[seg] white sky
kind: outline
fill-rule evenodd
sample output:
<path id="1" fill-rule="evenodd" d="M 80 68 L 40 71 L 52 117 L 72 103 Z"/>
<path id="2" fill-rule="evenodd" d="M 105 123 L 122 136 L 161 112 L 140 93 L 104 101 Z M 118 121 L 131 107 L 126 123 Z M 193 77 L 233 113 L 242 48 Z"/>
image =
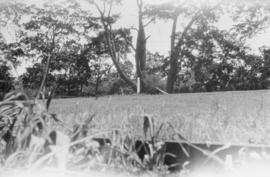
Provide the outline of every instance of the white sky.
<path id="1" fill-rule="evenodd" d="M 162 54 L 167 55 L 169 51 L 170 47 L 170 35 L 171 31 L 172 23 L 171 21 L 157 20 L 157 22 L 148 26 L 145 30 L 147 36 L 151 35 L 147 42 L 147 49 L 152 52 L 158 52 Z M 136 0 L 123 0 L 123 5 L 117 8 L 116 10 L 121 13 L 121 18 L 114 27 L 116 28 L 121 27 L 137 27 L 138 23 L 137 14 L 137 9 Z M 270 46 L 270 29 L 265 30 L 267 31 L 262 32 L 252 39 L 247 42 L 253 48 L 254 52 L 258 52 L 258 47 L 265 45 Z M 228 29 L 232 25 L 232 21 L 227 17 L 225 16 L 221 18 L 217 26 L 222 29 Z M 13 33 L 11 29 L 13 28 L 11 27 L 6 31 L 2 31 L 9 41 L 12 37 Z M 22 63 L 22 67 L 18 68 L 18 74 L 25 72 L 25 67 L 29 65 L 29 63 Z M 153 3 L 161 3 L 169 0 L 146 0 L 146 2 Z M 215 0 L 195 0 L 200 2 L 200 3 L 204 2 L 217 1 Z M 136 39 L 136 32 L 134 29 L 133 34 L 134 36 L 133 41 L 135 45 Z M 29 0 L 32 2 L 40 2 L 40 0 Z M 177 29 L 181 29 L 181 24 L 180 22 Z M 132 57 L 131 60 L 135 60 Z M 59 1 L 61 0 L 54 0 Z"/>
<path id="2" fill-rule="evenodd" d="M 172 25 L 171 21 L 158 20 L 157 23 L 149 25 L 145 30 L 147 36 L 151 35 L 147 43 L 147 49 L 153 52 L 157 51 L 165 55 L 169 53 L 170 47 L 170 37 Z M 136 0 L 124 0 L 123 6 L 120 11 L 122 12 L 121 18 L 117 26 L 125 27 L 132 26 L 137 27 L 137 11 Z M 253 52 L 258 52 L 258 48 L 264 45 L 270 45 L 270 27 L 255 36 L 253 39 L 248 40 L 248 45 L 255 51 Z M 227 16 L 223 16 L 220 20 L 217 25 L 221 29 L 229 29 L 233 23 L 231 19 Z M 147 0 L 152 3 L 162 2 L 169 1 L 167 0 Z M 181 30 L 182 25 L 178 22 L 178 30 Z M 134 32 L 134 42 L 136 42 L 136 32 Z M 201 2 L 206 0 L 196 0 Z M 209 1 L 213 2 L 216 0 L 211 0 Z"/>

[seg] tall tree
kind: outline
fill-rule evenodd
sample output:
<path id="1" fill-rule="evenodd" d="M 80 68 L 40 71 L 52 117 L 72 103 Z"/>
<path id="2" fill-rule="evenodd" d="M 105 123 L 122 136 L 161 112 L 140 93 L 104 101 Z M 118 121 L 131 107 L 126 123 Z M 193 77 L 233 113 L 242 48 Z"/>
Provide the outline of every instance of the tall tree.
<path id="1" fill-rule="evenodd" d="M 115 23 L 118 18 L 118 15 L 112 14 L 112 10 L 114 6 L 115 5 L 120 4 L 121 0 L 102 0 L 98 2 L 94 0 L 90 0 L 92 1 L 87 1 L 89 2 L 93 5 L 94 5 L 97 10 L 99 14 L 99 18 L 103 28 L 109 53 L 113 63 L 119 75 L 127 84 L 131 86 L 133 90 L 136 90 L 136 85 L 123 71 L 121 67 L 119 62 L 121 57 L 121 53 L 117 50 L 116 41 L 116 37 L 117 37 L 114 32 L 112 25 Z M 102 6 L 104 7 L 102 9 L 101 5 Z"/>
<path id="2" fill-rule="evenodd" d="M 36 60 L 40 58 L 43 65 L 44 63 L 43 77 L 39 89 L 37 93 L 37 98 L 38 98 L 45 85 L 47 75 L 50 71 L 50 65 L 52 61 L 57 59 L 57 54 L 61 51 L 64 42 L 70 40 L 70 36 L 76 36 L 75 23 L 74 16 L 69 9 L 64 7 L 60 5 L 55 4 L 45 3 L 44 7 L 40 7 L 32 6 L 29 9 L 31 13 L 30 16 L 30 20 L 24 23 L 24 27 L 25 31 L 22 38 L 21 43 L 25 45 L 28 52 L 33 54 Z"/>
<path id="3" fill-rule="evenodd" d="M 167 84 L 166 89 L 168 93 L 172 93 L 174 90 L 174 86 L 177 76 L 178 71 L 181 69 L 178 64 L 181 59 L 182 55 L 182 46 L 185 41 L 184 40 L 187 35 L 189 31 L 195 23 L 203 20 L 206 22 L 215 20 L 215 14 L 212 12 L 218 8 L 216 7 L 198 6 L 187 1 L 181 2 L 177 1 L 174 1 L 155 6 L 150 6 L 147 12 L 149 16 L 153 16 L 164 19 L 168 19 L 172 20 L 171 40 L 170 55 L 170 61 L 169 66 L 170 66 L 167 79 Z M 188 22 L 186 24 L 183 28 L 183 32 L 177 32 L 177 24 L 180 18 Z"/>
<path id="4" fill-rule="evenodd" d="M 145 25 L 143 21 L 144 14 L 143 9 L 144 11 L 144 4 L 143 0 L 137 0 L 138 12 L 138 27 L 137 40 L 135 52 L 136 70 L 136 74 L 139 79 L 140 77 L 140 84 L 142 88 L 142 91 L 144 91 L 146 86 L 144 82 L 144 78 L 146 62 L 146 37 L 144 27 L 145 29 Z"/>

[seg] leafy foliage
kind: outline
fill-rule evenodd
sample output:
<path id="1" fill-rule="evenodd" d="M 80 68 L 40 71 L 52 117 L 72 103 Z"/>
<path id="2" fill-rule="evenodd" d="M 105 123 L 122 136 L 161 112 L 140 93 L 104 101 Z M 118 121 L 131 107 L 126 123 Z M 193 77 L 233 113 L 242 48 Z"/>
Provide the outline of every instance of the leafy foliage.
<path id="1" fill-rule="evenodd" d="M 238 34 L 238 37 L 242 40 L 246 40 L 244 39 L 250 38 L 257 34 L 263 30 L 266 29 L 269 24 L 269 20 L 270 8 L 269 3 L 265 1 L 257 2 L 253 2 L 250 1 L 246 2 L 242 2 L 236 3 L 236 12 L 235 10 L 232 14 L 233 18 L 236 23 L 236 25 L 234 25 L 233 31 Z"/>
<path id="2" fill-rule="evenodd" d="M 4 94 L 10 91 L 13 87 L 13 82 L 14 78 L 11 76 L 10 72 L 10 68 L 6 65 L 0 65 L 0 100 L 2 99 Z"/>
<path id="3" fill-rule="evenodd" d="M 267 70 L 268 64 L 268 47 L 262 47 L 260 54 L 253 54 L 246 41 L 268 27 L 269 19 L 269 6 L 266 2 L 260 3 L 249 1 L 247 3 L 237 2 L 220 3 L 213 7 L 209 4 L 205 5 L 188 1 L 175 1 L 155 6 L 145 5 L 143 1 L 138 1 L 138 5 L 142 18 L 140 23 L 149 19 L 149 23 L 140 25 L 145 27 L 154 21 L 162 19 L 166 21 L 171 20 L 176 23 L 181 21 L 181 30 L 175 28 L 171 42 L 171 51 L 168 56 L 163 56 L 158 53 L 147 53 L 146 58 L 141 61 L 143 68 L 138 67 L 141 62 L 136 62 L 136 68 L 130 60 L 132 48 L 135 52 L 135 61 L 139 61 L 145 55 L 138 55 L 132 43 L 132 28 L 124 28 L 114 29 L 113 25 L 120 19 L 120 14 L 114 13 L 114 8 L 122 3 L 117 0 L 89 1 L 90 5 L 100 12 L 98 17 L 90 11 L 83 8 L 81 3 L 75 0 L 68 0 L 61 3 L 46 1 L 39 6 L 20 3 L 3 3 L 0 9 L 1 21 L 1 28 L 14 23 L 16 27 L 15 41 L 7 42 L 2 35 L 0 39 L 1 72 L 2 90 L 11 90 L 13 79 L 9 72 L 17 67 L 26 60 L 33 62 L 33 66 L 29 66 L 21 78 L 26 89 L 37 90 L 44 79 L 44 73 L 48 73 L 44 85 L 49 91 L 56 82 L 58 86 L 56 93 L 62 96 L 79 96 L 119 93 L 134 93 L 129 86 L 135 91 L 135 77 L 141 75 L 143 79 L 142 85 L 147 85 L 146 92 L 151 93 L 156 93 L 155 87 L 165 89 L 164 84 L 167 80 L 166 90 L 168 87 L 168 80 L 174 81 L 172 89 L 176 92 L 183 92 L 255 89 L 268 89 L 269 74 Z M 215 27 L 221 16 L 229 14 L 234 21 L 234 26 L 228 30 L 221 30 Z M 147 38 L 142 30 L 140 36 L 146 40 L 141 43 L 137 41 L 138 49 L 143 53 Z"/>

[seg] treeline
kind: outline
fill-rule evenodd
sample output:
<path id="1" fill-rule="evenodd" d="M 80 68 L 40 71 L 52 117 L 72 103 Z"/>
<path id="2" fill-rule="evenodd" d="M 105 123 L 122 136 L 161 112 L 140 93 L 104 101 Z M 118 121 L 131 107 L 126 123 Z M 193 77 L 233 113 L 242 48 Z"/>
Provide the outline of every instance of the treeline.
<path id="1" fill-rule="evenodd" d="M 266 2 L 255 2 L 247 0 L 243 2 L 234 1 L 211 4 L 196 3 L 192 1 L 179 2 L 175 1 L 157 5 L 145 4 L 144 0 L 136 0 L 138 16 L 138 25 L 136 29 L 136 37 L 134 41 L 132 33 L 133 28 L 129 27 L 116 29 L 114 26 L 122 16 L 116 12 L 118 7 L 122 5 L 120 0 L 104 0 L 92 1 L 65 0 L 57 2 L 46 1 L 42 4 L 35 5 L 26 3 L 2 2 L 0 6 L 0 26 L 3 30 L 0 34 L 0 92 L 5 93 L 12 89 L 19 87 L 29 91 L 33 96 L 40 90 L 48 92 L 56 86 L 56 95 L 61 96 L 89 96 L 111 94 L 128 94 L 136 92 L 136 85 L 137 77 L 140 77 L 141 93 L 159 93 L 159 88 L 169 93 L 241 90 L 268 89 L 270 85 L 270 48 L 262 46 L 259 53 L 254 53 L 251 48 L 247 45 L 247 41 L 269 27 L 270 5 Z M 153 53 L 147 50 L 147 42 L 151 35 L 145 33 L 145 28 L 158 21 L 171 22 L 171 45 L 169 55 L 162 55 L 157 52 Z M 34 63 L 27 67 L 25 73 L 17 78 L 12 77 L 11 71 L 25 61 Z M 219 29 L 218 23 L 224 16 L 232 18 L 233 24 L 228 30 Z M 12 27 L 13 41 L 7 41 L 3 31 L 8 31 Z M 84 8 L 88 5 L 89 9 Z"/>

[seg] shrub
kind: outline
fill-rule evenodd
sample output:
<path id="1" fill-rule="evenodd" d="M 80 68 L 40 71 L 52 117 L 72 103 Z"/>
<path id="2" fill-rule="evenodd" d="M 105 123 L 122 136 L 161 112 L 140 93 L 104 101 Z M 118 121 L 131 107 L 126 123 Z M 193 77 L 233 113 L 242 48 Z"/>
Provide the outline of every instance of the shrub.
<path id="1" fill-rule="evenodd" d="M 162 90 L 165 90 L 166 88 L 166 82 L 161 75 L 157 74 L 146 74 L 144 80 L 145 84 L 150 87 L 146 88 L 147 92 L 150 93 L 154 94 L 161 93 L 156 89 L 155 89 L 156 87 Z"/>

